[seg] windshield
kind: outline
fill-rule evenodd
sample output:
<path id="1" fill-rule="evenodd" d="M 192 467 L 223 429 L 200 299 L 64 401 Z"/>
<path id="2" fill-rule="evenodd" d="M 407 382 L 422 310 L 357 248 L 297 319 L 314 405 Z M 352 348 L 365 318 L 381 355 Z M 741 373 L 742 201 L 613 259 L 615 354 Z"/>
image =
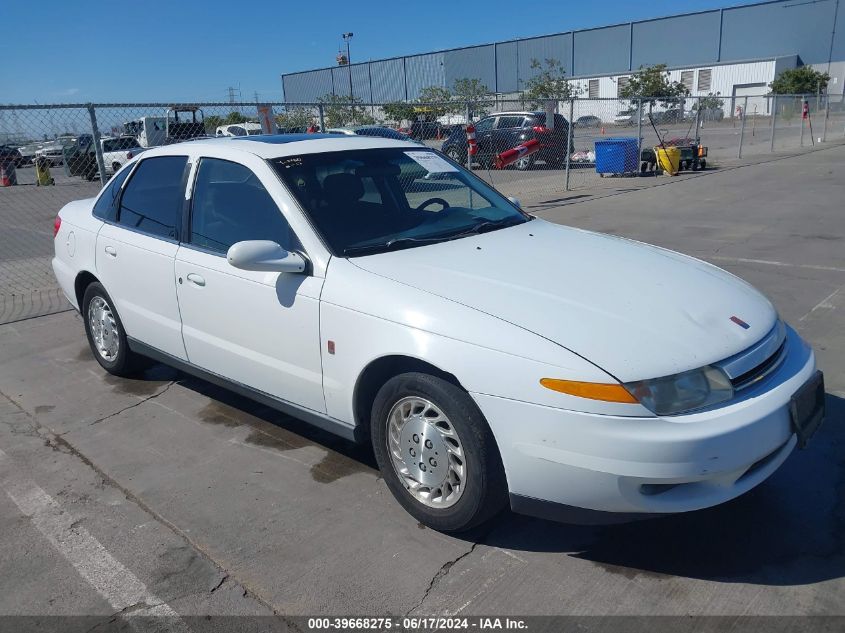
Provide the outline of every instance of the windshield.
<path id="1" fill-rule="evenodd" d="M 276 159 L 271 162 L 335 255 L 351 257 L 428 244 L 523 223 L 531 219 L 482 181 L 436 152 L 424 149 L 380 148 L 302 155 Z"/>

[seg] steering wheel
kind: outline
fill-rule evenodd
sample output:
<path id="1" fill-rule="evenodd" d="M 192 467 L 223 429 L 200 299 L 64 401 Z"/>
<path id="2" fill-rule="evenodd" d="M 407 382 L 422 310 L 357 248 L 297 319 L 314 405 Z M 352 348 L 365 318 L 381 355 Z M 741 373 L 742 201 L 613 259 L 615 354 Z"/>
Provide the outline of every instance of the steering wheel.
<path id="1" fill-rule="evenodd" d="M 449 208 L 450 206 L 448 202 L 441 198 L 437 197 L 433 197 L 425 201 L 416 207 L 416 210 L 423 210 L 431 204 L 435 203 L 441 205 L 442 207 L 441 211 Z"/>

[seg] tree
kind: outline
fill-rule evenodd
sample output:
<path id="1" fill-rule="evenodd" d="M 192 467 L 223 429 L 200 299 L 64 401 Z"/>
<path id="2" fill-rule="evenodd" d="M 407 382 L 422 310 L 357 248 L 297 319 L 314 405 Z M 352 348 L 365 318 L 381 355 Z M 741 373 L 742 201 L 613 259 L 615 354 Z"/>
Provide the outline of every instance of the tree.
<path id="1" fill-rule="evenodd" d="M 784 70 L 775 79 L 770 85 L 771 92 L 775 94 L 807 94 L 821 92 L 826 90 L 830 77 L 828 73 L 816 71 L 811 66 L 802 66 L 797 68 Z"/>
<path id="2" fill-rule="evenodd" d="M 275 116 L 275 122 L 278 127 L 284 129 L 307 127 L 315 120 L 313 114 L 304 108 L 300 107 L 288 108 L 282 113 Z"/>
<path id="3" fill-rule="evenodd" d="M 703 111 L 709 110 L 713 110 L 722 108 L 724 104 L 724 100 L 720 98 L 720 92 L 715 93 L 711 92 L 705 97 L 700 97 L 692 107 L 693 111 L 700 109 Z"/>
<path id="4" fill-rule="evenodd" d="M 545 66 L 535 58 L 531 60 L 530 68 L 538 72 L 534 76 L 525 82 L 525 99 L 531 101 L 533 107 L 543 107 L 546 102 L 551 100 L 556 101 L 565 100 L 577 95 L 579 91 L 577 87 L 570 83 L 566 78 L 566 74 L 561 62 L 555 59 L 545 59 Z"/>
<path id="5" fill-rule="evenodd" d="M 468 102 L 473 104 L 477 103 L 482 99 L 491 93 L 490 89 L 478 79 L 462 78 L 454 81 L 453 93 L 456 98 L 464 103 Z"/>
<path id="6" fill-rule="evenodd" d="M 628 99 L 642 98 L 644 102 L 649 104 L 649 110 L 659 101 L 665 107 L 676 104 L 682 104 L 685 96 L 689 95 L 689 90 L 680 82 L 669 80 L 669 73 L 666 69 L 666 64 L 659 64 L 647 67 L 640 66 L 639 70 L 630 77 L 627 84 L 620 92 L 620 97 Z"/>
<path id="7" fill-rule="evenodd" d="M 453 110 L 455 106 L 451 105 L 452 96 L 448 88 L 440 86 L 429 86 L 422 89 L 417 101 L 424 104 L 437 104 L 435 105 L 417 106 L 416 112 L 423 111 L 432 118 L 437 118 L 443 116 Z"/>
<path id="8" fill-rule="evenodd" d="M 340 127 L 358 124 L 371 124 L 375 122 L 374 118 L 364 110 L 362 106 L 353 107 L 360 103 L 360 99 L 332 94 L 327 94 L 317 101 L 323 104 L 325 122 L 327 127 Z"/>
<path id="9" fill-rule="evenodd" d="M 233 124 L 243 123 L 249 121 L 249 118 L 245 116 L 242 112 L 236 111 L 232 111 L 224 118 L 224 124 L 228 125 Z"/>
<path id="10" fill-rule="evenodd" d="M 416 113 L 413 104 L 399 101 L 385 104 L 381 107 L 386 119 L 394 121 L 398 124 L 405 120 L 412 121 L 416 118 Z"/>

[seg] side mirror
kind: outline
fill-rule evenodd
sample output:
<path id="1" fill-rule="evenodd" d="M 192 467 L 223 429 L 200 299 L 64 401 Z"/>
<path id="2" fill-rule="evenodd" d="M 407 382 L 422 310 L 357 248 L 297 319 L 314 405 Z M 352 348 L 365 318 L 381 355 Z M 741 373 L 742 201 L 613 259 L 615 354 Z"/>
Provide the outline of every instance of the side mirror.
<path id="1" fill-rule="evenodd" d="M 297 253 L 287 251 L 277 243 L 269 240 L 249 240 L 235 243 L 228 249 L 227 260 L 233 267 L 245 270 L 274 272 L 303 273 L 306 268 L 305 259 Z"/>
<path id="2" fill-rule="evenodd" d="M 515 197 L 510 196 L 506 198 L 518 208 L 522 209 L 521 203 L 519 199 Z"/>

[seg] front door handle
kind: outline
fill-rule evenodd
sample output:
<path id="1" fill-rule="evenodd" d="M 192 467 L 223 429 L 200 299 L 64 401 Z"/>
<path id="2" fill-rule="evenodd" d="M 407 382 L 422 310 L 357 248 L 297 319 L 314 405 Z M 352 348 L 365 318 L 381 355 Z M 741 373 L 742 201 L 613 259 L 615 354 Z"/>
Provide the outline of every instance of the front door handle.
<path id="1" fill-rule="evenodd" d="M 117 256 L 117 252 L 114 246 L 109 245 L 104 248 L 106 254 L 112 257 L 116 257 Z"/>
<path id="2" fill-rule="evenodd" d="M 201 276 L 195 273 L 190 273 L 187 275 L 187 279 L 194 284 L 201 287 L 205 287 L 205 279 Z"/>

